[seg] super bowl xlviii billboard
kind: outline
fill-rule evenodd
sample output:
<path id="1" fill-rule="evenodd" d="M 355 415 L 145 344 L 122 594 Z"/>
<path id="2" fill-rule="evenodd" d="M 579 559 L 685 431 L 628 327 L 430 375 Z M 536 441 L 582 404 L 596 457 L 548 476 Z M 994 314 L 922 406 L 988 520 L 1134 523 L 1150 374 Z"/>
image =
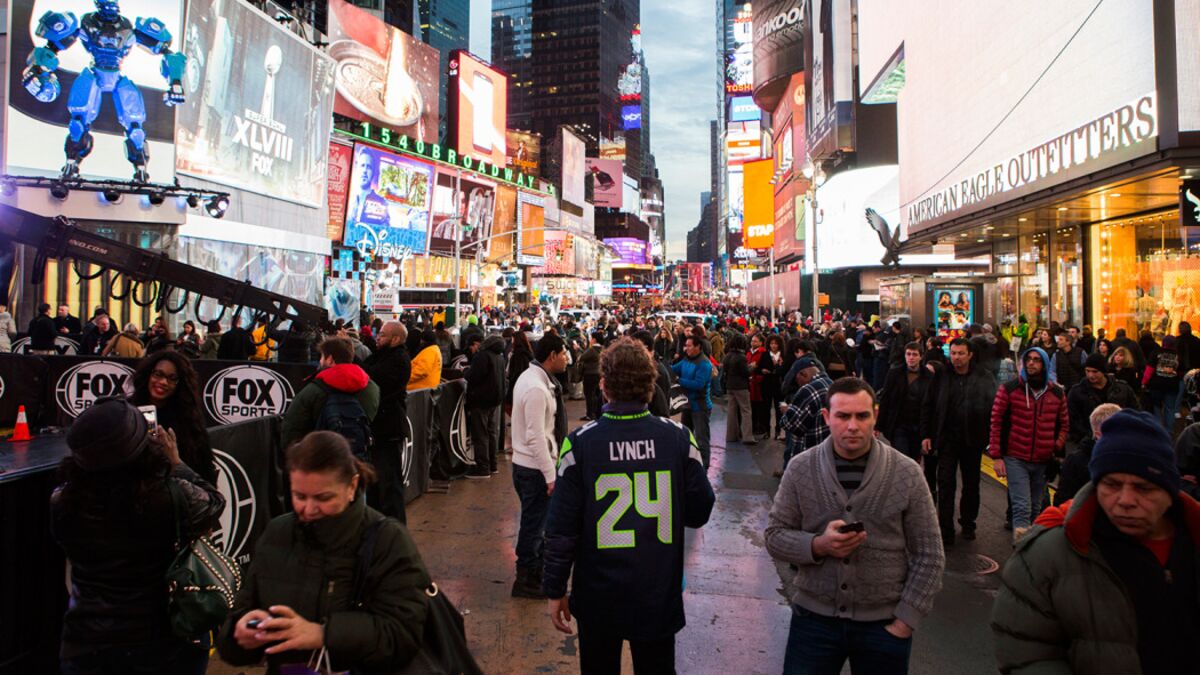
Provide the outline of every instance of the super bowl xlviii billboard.
<path id="1" fill-rule="evenodd" d="M 98 10 L 93 0 L 9 0 L 8 7 L 7 101 L 6 122 L 3 131 L 5 170 L 6 174 L 58 176 L 65 164 L 64 146 L 71 117 L 68 107 L 73 92 L 88 93 L 75 83 L 95 75 L 93 58 L 79 32 L 61 42 L 70 44 L 57 52 L 57 67 L 49 71 L 39 82 L 57 81 L 58 95 L 51 101 L 41 101 L 23 86 L 23 77 L 35 48 L 46 48 L 48 39 L 37 35 L 39 19 L 50 12 L 65 16 L 69 11 L 77 20 Z M 169 84 L 162 71 L 164 57 L 135 44 L 120 61 L 120 74 L 135 85 L 143 100 L 145 119 L 139 124 L 146 137 L 147 169 L 150 180 L 170 183 L 174 175 L 175 111 L 162 100 Z M 126 133 L 115 108 L 113 95 L 96 93 L 97 101 L 85 101 L 89 116 L 94 109 L 95 117 L 89 128 L 93 140 L 90 152 L 78 167 L 85 178 L 129 180 L 134 172 L 125 154 Z M 179 0 L 121 0 L 120 15 L 133 24 L 139 19 L 157 19 L 173 39 L 169 47 L 173 51 L 180 50 L 183 7 Z M 184 98 L 192 96 L 192 90 L 185 85 Z M 98 93 L 106 84 L 97 79 Z M 122 85 L 113 84 L 113 94 Z M 41 93 L 48 98 L 49 90 Z"/>
<path id="2" fill-rule="evenodd" d="M 188 63 L 185 85 L 190 98 L 179 110 L 176 134 L 178 173 L 318 208 L 323 204 L 334 91 L 334 61 L 242 0 L 191 0 L 182 42 Z"/>

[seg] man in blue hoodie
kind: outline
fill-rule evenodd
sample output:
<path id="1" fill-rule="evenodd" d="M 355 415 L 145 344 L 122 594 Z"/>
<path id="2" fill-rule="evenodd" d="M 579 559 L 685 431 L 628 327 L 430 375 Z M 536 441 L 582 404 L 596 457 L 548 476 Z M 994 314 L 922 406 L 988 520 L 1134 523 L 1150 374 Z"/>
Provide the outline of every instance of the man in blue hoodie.
<path id="1" fill-rule="evenodd" d="M 683 411 L 681 422 L 694 433 L 703 461 L 706 470 L 710 462 L 710 434 L 709 423 L 712 406 L 710 395 L 710 389 L 712 378 L 712 364 L 703 350 L 703 338 L 688 335 L 684 344 L 684 357 L 671 366 L 680 384 L 688 394 L 689 408 Z"/>

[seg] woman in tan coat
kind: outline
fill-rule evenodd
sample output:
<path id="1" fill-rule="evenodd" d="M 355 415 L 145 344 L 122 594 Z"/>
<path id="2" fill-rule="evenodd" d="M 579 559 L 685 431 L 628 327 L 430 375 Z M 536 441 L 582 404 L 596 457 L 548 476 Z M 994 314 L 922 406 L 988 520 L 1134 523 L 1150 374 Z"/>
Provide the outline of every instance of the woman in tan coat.
<path id="1" fill-rule="evenodd" d="M 121 333 L 112 338 L 101 353 L 101 357 L 112 356 L 126 358 L 142 358 L 145 354 L 145 347 L 138 337 L 139 331 L 136 325 L 128 322 Z"/>

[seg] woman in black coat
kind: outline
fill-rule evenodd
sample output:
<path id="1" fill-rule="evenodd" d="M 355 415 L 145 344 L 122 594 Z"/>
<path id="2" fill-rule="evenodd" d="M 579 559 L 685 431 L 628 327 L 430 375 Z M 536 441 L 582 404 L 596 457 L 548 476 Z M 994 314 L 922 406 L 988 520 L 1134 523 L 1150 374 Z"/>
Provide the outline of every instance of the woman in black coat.
<path id="1" fill-rule="evenodd" d="M 70 600 L 64 619 L 60 655 L 62 673 L 204 674 L 208 663 L 208 637 L 195 641 L 174 636 L 169 623 L 166 572 L 176 554 L 176 522 L 186 542 L 217 526 L 226 502 L 216 488 L 181 461 L 174 434 L 162 429 L 152 434 L 142 413 L 127 401 L 114 398 L 101 400 L 78 416 L 65 438 L 71 453 L 60 465 L 61 483 L 51 496 L 51 534 L 64 551 L 70 564 Z M 181 502 L 177 513 L 172 487 Z"/>
<path id="2" fill-rule="evenodd" d="M 507 391 L 505 401 L 506 407 L 510 412 L 513 402 L 513 393 L 517 379 L 527 369 L 534 359 L 532 346 L 529 340 L 529 333 L 525 331 L 517 331 L 513 337 L 512 351 L 509 357 L 507 376 Z"/>

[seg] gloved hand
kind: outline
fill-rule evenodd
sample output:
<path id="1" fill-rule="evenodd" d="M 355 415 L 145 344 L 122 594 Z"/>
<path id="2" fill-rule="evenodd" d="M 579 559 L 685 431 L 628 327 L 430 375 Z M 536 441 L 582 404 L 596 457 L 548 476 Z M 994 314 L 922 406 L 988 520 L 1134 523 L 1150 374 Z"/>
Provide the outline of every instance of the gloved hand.
<path id="1" fill-rule="evenodd" d="M 161 70 L 163 75 L 168 81 L 168 87 L 163 96 L 164 103 L 169 107 L 185 103 L 185 91 L 182 83 L 182 79 L 186 71 L 187 61 L 186 55 L 176 52 L 163 55 Z"/>
<path id="2" fill-rule="evenodd" d="M 40 102 L 47 103 L 54 102 L 62 91 L 56 75 L 53 71 L 39 65 L 30 65 L 23 70 L 22 77 L 22 83 L 25 89 Z"/>

